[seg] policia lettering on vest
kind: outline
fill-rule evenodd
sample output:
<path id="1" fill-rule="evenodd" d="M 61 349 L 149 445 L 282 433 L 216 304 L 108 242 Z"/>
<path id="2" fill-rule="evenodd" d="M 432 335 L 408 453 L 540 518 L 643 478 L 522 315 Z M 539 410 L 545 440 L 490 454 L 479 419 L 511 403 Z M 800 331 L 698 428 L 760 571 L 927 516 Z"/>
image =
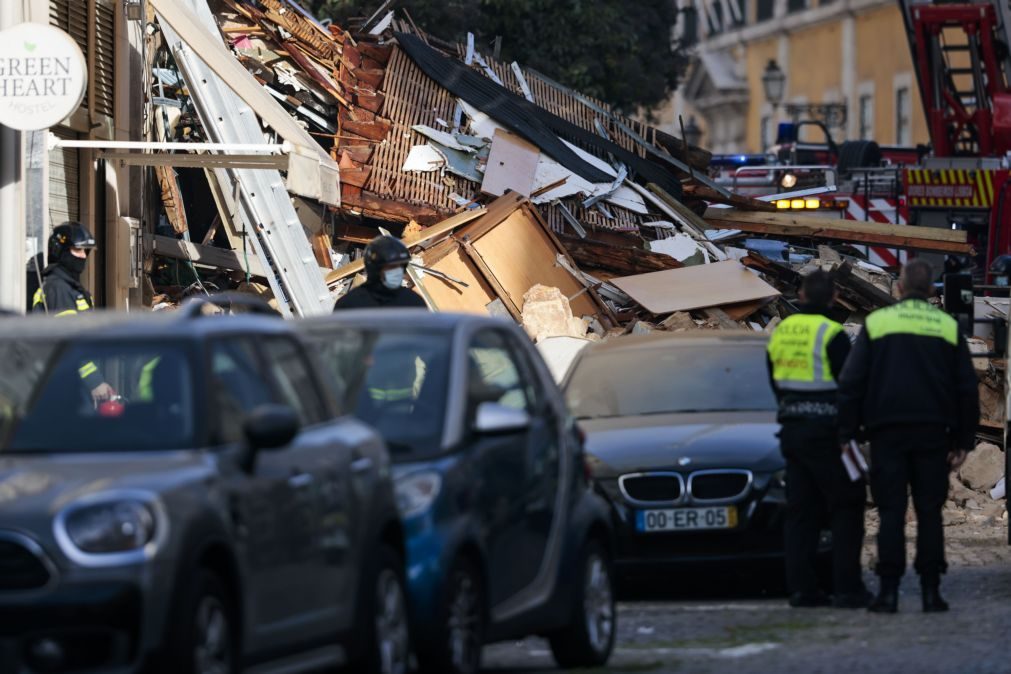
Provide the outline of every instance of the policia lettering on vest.
<path id="1" fill-rule="evenodd" d="M 779 401 L 780 445 L 786 464 L 787 517 L 784 529 L 786 571 L 791 607 L 809 607 L 827 605 L 831 600 L 819 587 L 815 564 L 823 521 L 829 521 L 833 538 L 833 574 L 835 595 L 830 602 L 837 607 L 858 608 L 866 606 L 870 598 L 861 578 L 860 557 L 864 532 L 863 509 L 865 490 L 863 481 L 851 482 L 841 461 L 837 441 L 837 380 L 850 349 L 850 342 L 841 325 L 827 316 L 834 298 L 834 281 L 830 274 L 817 270 L 804 279 L 800 295 L 802 311 L 785 319 L 775 330 L 769 341 L 767 358 L 771 383 Z"/>
<path id="2" fill-rule="evenodd" d="M 924 612 L 946 611 L 948 606 L 939 593 L 940 576 L 946 571 L 941 510 L 948 494 L 948 473 L 962 463 L 967 452 L 973 448 L 979 414 L 978 383 L 965 339 L 959 334 L 957 321 L 926 301 L 934 294 L 932 268 L 923 260 L 914 260 L 904 267 L 900 280 L 902 302 L 871 313 L 841 376 L 839 395 L 840 414 L 839 439 L 843 443 L 859 437 L 871 440 L 871 491 L 882 521 L 877 541 L 880 590 L 870 609 L 875 612 L 894 613 L 898 607 L 898 586 L 905 569 L 905 545 L 904 534 L 907 492 L 911 491 L 917 522 L 917 540 L 914 566 L 920 577 Z"/>

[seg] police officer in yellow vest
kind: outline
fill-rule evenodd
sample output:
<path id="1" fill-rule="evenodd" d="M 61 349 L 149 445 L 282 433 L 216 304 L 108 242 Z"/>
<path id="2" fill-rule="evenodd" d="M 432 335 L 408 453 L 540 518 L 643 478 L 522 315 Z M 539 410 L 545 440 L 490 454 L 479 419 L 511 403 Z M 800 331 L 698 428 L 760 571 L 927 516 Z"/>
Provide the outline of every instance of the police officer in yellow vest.
<path id="1" fill-rule="evenodd" d="M 773 387 L 779 401 L 780 445 L 786 464 L 787 515 L 784 529 L 787 583 L 792 607 L 813 607 L 831 604 L 841 608 L 864 608 L 871 597 L 862 582 L 860 560 L 864 529 L 865 488 L 862 480 L 850 481 L 841 460 L 837 438 L 837 381 L 850 350 L 850 342 L 841 325 L 826 316 L 835 298 L 834 282 L 831 274 L 818 270 L 804 278 L 800 294 L 801 312 L 787 317 L 775 330 L 768 344 L 768 364 Z M 828 518 L 832 529 L 834 596 L 831 600 L 819 588 L 816 570 L 816 558 L 822 524 Z"/>
<path id="2" fill-rule="evenodd" d="M 871 491 L 880 515 L 877 574 L 880 578 L 880 590 L 869 610 L 889 614 L 897 611 L 899 581 L 905 570 L 904 526 L 908 500 L 907 491 L 911 491 L 917 522 L 915 569 L 920 576 L 924 612 L 946 611 L 948 606 L 939 593 L 940 576 L 946 571 L 943 538 L 942 508 L 947 496 L 949 470 L 959 467 L 973 446 L 979 414 L 978 382 L 965 339 L 959 335 L 957 321 L 926 301 L 933 293 L 933 269 L 924 260 L 913 260 L 904 267 L 900 278 L 901 302 L 871 313 L 840 378 L 840 441 L 846 442 L 863 434 L 871 440 Z"/>
<path id="3" fill-rule="evenodd" d="M 76 222 L 66 222 L 54 228 L 48 242 L 48 265 L 42 273 L 43 278 L 41 287 L 34 293 L 32 311 L 58 317 L 74 316 L 94 309 L 93 297 L 82 284 L 80 278 L 85 268 L 90 251 L 96 247 L 96 241 L 90 232 L 83 224 Z M 91 392 L 96 403 L 115 397 L 115 390 L 103 381 L 96 364 L 89 362 L 81 366 L 80 375 Z"/>

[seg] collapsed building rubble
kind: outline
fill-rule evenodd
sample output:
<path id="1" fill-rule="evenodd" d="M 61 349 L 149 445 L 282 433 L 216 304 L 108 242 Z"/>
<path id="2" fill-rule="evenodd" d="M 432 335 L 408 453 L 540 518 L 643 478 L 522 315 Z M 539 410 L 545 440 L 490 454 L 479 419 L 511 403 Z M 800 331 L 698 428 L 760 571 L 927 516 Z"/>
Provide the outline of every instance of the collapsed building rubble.
<path id="1" fill-rule="evenodd" d="M 151 282 L 158 302 L 173 303 L 189 293 L 240 287 L 267 297 L 289 316 L 320 313 L 362 278 L 361 250 L 382 230 L 403 238 L 420 266 L 409 277 L 432 309 L 501 314 L 529 327 L 540 342 L 557 335 L 576 340 L 652 330 L 735 329 L 767 331 L 796 309 L 800 277 L 814 268 L 834 269 L 839 298 L 836 318 L 853 328 L 871 311 L 895 301 L 894 272 L 870 264 L 855 247 L 871 244 L 932 253 L 969 254 L 966 232 L 808 216 L 779 211 L 772 203 L 732 193 L 708 178 L 709 153 L 568 88 L 519 63 L 503 64 L 481 53 L 472 38 L 465 44 L 446 43 L 391 12 L 354 27 L 321 24 L 290 0 L 154 0 L 156 31 L 149 64 L 155 88 L 155 127 L 160 140 L 228 142 L 254 148 L 235 156 L 176 153 L 156 167 L 165 223 L 154 240 Z M 980 371 L 985 430 L 1003 427 L 1003 361 L 989 360 Z"/>

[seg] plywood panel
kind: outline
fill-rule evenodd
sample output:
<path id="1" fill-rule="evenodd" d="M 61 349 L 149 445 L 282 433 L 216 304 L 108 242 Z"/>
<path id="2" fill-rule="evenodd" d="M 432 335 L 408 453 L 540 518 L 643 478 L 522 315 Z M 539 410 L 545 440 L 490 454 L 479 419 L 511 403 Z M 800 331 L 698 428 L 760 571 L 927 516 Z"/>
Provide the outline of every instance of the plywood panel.
<path id="1" fill-rule="evenodd" d="M 748 270 L 736 260 L 731 260 L 712 264 L 692 266 L 613 279 L 612 283 L 653 314 L 660 314 L 745 302 L 774 297 L 780 294 L 777 290 Z"/>
<path id="2" fill-rule="evenodd" d="M 527 197 L 531 194 L 540 153 L 538 148 L 522 138 L 498 128 L 494 136 L 481 189 L 483 193 L 495 196 L 501 196 L 509 189 Z"/>
<path id="3" fill-rule="evenodd" d="M 517 307 L 522 310 L 524 294 L 535 284 L 558 287 L 566 297 L 572 297 L 584 288 L 568 271 L 557 265 L 556 256 L 561 252 L 555 246 L 553 241 L 540 225 L 522 209 L 515 212 L 498 225 L 474 242 L 474 247 L 512 298 Z M 586 292 L 571 300 L 574 316 L 597 315 L 598 309 Z"/>
<path id="4" fill-rule="evenodd" d="M 497 298 L 490 287 L 479 275 L 472 262 L 466 256 L 458 245 L 454 250 L 431 266 L 434 269 L 470 284 L 466 288 L 454 283 L 436 278 L 431 275 L 424 275 L 423 284 L 439 311 L 487 314 L 486 305 Z"/>

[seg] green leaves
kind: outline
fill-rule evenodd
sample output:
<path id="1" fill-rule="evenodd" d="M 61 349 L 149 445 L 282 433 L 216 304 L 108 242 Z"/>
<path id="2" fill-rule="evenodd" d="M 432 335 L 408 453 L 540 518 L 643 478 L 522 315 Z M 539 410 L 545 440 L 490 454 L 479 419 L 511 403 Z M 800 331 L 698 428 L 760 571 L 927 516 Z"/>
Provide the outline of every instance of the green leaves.
<path id="1" fill-rule="evenodd" d="M 37 43 L 28 42 L 24 42 L 23 45 L 26 51 L 30 53 L 34 52 L 37 47 Z"/>
<path id="2" fill-rule="evenodd" d="M 405 8 L 419 26 L 436 36 L 448 40 L 464 41 L 468 31 L 475 33 L 477 49 L 486 56 L 492 56 L 496 36 L 501 36 L 501 61 L 517 61 L 585 94 L 598 98 L 625 112 L 658 106 L 668 99 L 687 65 L 687 56 L 672 43 L 671 33 L 678 15 L 674 3 L 668 0 L 462 0 L 398 0 L 392 5 L 399 9 Z M 351 19 L 369 17 L 380 4 L 380 0 L 302 0 L 303 5 L 320 18 L 329 17 L 340 25 L 347 25 Z"/>

